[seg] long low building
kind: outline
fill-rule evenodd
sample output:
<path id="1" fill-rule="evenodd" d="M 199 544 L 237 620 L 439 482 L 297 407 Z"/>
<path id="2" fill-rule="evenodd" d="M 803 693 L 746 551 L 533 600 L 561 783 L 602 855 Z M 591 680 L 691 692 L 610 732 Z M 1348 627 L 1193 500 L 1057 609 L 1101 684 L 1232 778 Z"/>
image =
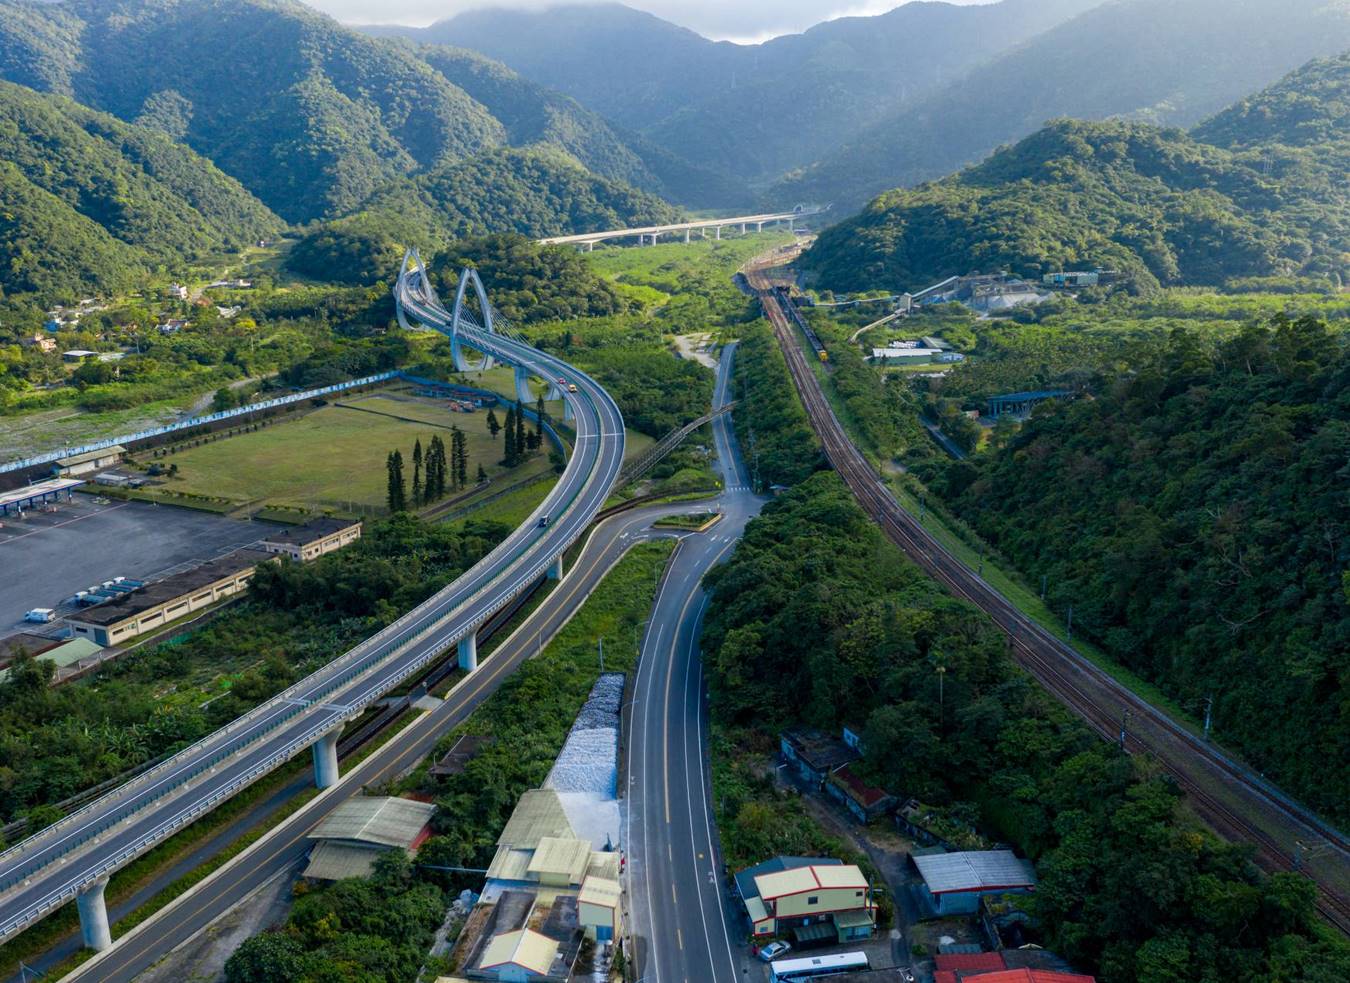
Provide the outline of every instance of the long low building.
<path id="1" fill-rule="evenodd" d="M 257 549 L 244 548 L 184 572 L 138 589 L 116 600 L 91 608 L 69 617 L 66 621 L 76 635 L 91 638 L 102 646 L 124 644 L 145 633 L 246 590 L 259 564 L 273 560 L 273 555 Z"/>
<path id="2" fill-rule="evenodd" d="M 362 521 L 325 517 L 310 521 L 300 526 L 279 531 L 264 538 L 259 545 L 265 551 L 272 554 L 285 555 L 298 562 L 307 562 L 352 543 L 362 536 Z"/>
<path id="3" fill-rule="evenodd" d="M 85 452 L 57 460 L 53 467 L 53 473 L 62 477 L 75 477 L 92 473 L 117 465 L 127 450 L 118 444 L 107 448 Z"/>

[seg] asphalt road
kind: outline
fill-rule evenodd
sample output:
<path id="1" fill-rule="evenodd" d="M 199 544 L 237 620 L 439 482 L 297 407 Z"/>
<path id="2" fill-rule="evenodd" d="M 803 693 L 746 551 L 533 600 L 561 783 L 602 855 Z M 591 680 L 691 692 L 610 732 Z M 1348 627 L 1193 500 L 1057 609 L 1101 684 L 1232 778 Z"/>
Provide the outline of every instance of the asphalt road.
<path id="1" fill-rule="evenodd" d="M 711 778 L 707 753 L 707 709 L 699 641 L 707 599 L 700 584 L 705 573 L 728 555 L 765 500 L 753 493 L 726 414 L 714 420 L 714 438 L 726 490 L 715 502 L 724 517 L 706 532 L 684 536 L 657 597 L 643 647 L 627 717 L 626 772 L 629 932 L 639 977 L 651 983 L 726 983 L 743 978 L 748 955 L 732 941 L 744 934 L 725 888 L 711 799 Z M 725 404 L 734 346 L 725 348 L 719 367 L 715 406 Z"/>
<path id="2" fill-rule="evenodd" d="M 616 404 L 592 379 L 558 359 L 518 341 L 465 328 L 462 332 L 470 343 L 547 378 L 566 378 L 578 391 L 567 397 L 576 414 L 574 450 L 569 465 L 541 508 L 465 575 L 371 638 L 266 703 L 156 767 L 0 855 L 0 940 L 15 934 L 250 783 L 340 727 L 491 617 L 496 610 L 535 581 L 556 556 L 583 534 L 606 499 L 622 465 L 625 429 Z M 418 311 L 425 323 L 444 323 L 442 310 L 428 302 Z"/>
<path id="3" fill-rule="evenodd" d="M 121 983 L 135 979 L 166 953 L 204 929 L 279 872 L 299 861 L 309 848 L 306 834 L 336 806 L 368 785 L 386 782 L 412 769 L 432 750 L 441 736 L 464 720 L 571 618 L 607 573 L 631 546 L 660 534 L 650 530 L 651 523 L 659 516 L 700 511 L 704 506 L 692 504 L 646 506 L 600 522 L 557 589 L 480 665 L 479 670 L 458 684 L 439 707 L 417 718 L 340 778 L 339 784 L 321 794 L 195 888 L 116 941 L 114 946 L 64 977 L 63 983 Z"/>

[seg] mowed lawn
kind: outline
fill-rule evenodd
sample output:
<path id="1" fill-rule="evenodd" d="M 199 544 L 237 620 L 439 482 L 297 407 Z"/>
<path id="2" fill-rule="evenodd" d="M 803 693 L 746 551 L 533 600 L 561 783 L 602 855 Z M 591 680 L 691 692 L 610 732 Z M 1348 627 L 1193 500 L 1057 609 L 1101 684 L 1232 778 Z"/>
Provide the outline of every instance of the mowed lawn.
<path id="1" fill-rule="evenodd" d="M 166 460 L 179 468 L 178 477 L 168 482 L 168 489 L 247 502 L 320 508 L 344 508 L 350 503 L 379 507 L 386 501 L 386 457 L 396 448 L 404 455 L 406 480 L 411 490 L 413 444 L 420 438 L 424 451 L 437 433 L 449 447 L 452 425 L 466 433 L 469 482 L 473 485 L 480 462 L 492 480 L 507 475 L 499 463 L 502 453 L 502 435 L 493 440 L 486 429 L 486 412 L 455 413 L 429 399 L 373 394 L 340 401 L 349 405 L 330 405 L 293 420 L 276 423 L 261 430 L 182 450 Z M 549 469 L 547 452 L 542 452 L 508 475 L 512 481 Z M 504 421 L 504 409 L 498 409 L 498 419 Z"/>

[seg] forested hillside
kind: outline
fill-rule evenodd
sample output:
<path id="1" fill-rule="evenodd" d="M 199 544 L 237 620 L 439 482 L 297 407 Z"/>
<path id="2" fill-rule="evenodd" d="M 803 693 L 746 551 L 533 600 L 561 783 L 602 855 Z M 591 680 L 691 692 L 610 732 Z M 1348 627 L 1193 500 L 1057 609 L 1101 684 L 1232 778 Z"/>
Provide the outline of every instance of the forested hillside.
<path id="1" fill-rule="evenodd" d="M 1320 0 L 1116 0 L 1089 11 L 970 71 L 965 77 L 904 106 L 822 160 L 770 190 L 769 200 L 820 200 L 855 209 L 883 190 L 933 180 L 983 157 L 998 145 L 1022 138 L 1056 117 L 1091 119 L 1124 116 L 1167 125 L 1190 126 L 1314 58 L 1338 54 L 1350 46 L 1350 6 Z"/>
<path id="2" fill-rule="evenodd" d="M 0 0 L 0 76 L 64 95 L 128 121 L 142 122 L 183 140 L 237 179 L 287 220 L 299 222 L 349 211 L 390 179 L 457 159 L 505 141 L 505 129 L 480 105 L 403 47 L 356 34 L 294 0 L 66 0 L 57 6 L 23 0 Z"/>
<path id="3" fill-rule="evenodd" d="M 1308 318 L 1248 329 L 1220 346 L 1182 331 L 1149 363 L 1106 383 L 1100 395 L 1036 416 L 1005 449 L 952 468 L 945 491 L 959 512 L 1030 577 L 1046 576 L 1053 609 L 1073 605 L 1075 629 L 1103 646 L 1114 658 L 1155 682 L 1184 705 L 1196 706 L 1212 695 L 1214 727 L 1221 739 L 1240 747 L 1256 767 L 1311 804 L 1344 821 L 1350 817 L 1350 773 L 1327 765 L 1350 758 L 1350 598 L 1343 583 L 1350 527 L 1350 352 L 1321 322 Z"/>
<path id="4" fill-rule="evenodd" d="M 838 18 L 755 46 L 714 42 L 651 15 L 615 3 L 553 6 L 545 10 L 490 9 L 469 11 L 424 29 L 384 28 L 378 31 L 470 48 L 500 60 L 533 81 L 573 96 L 585 105 L 681 157 L 718 166 L 743 181 L 770 179 L 822 156 L 852 134 L 904 102 L 948 82 L 966 69 L 1094 5 L 1102 0 L 1005 0 L 995 4 L 966 6 L 937 3 L 905 4 L 879 16 Z"/>
<path id="5" fill-rule="evenodd" d="M 1315 60 L 1291 73 L 1279 82 L 1229 108 L 1195 128 L 1194 137 L 1204 142 L 1233 149 L 1265 145 L 1302 147 L 1344 144 L 1350 131 L 1350 50 L 1332 58 Z"/>
<path id="6" fill-rule="evenodd" d="M 645 225 L 678 220 L 679 211 L 662 200 L 626 185 L 594 176 L 565 154 L 550 148 L 529 150 L 499 149 L 387 185 L 371 197 L 358 213 L 314 230 L 297 245 L 290 258 L 291 269 L 314 278 L 369 283 L 395 275 L 405 247 L 416 244 L 428 259 L 451 239 L 493 232 L 514 232 L 533 238 L 629 225 Z"/>
<path id="7" fill-rule="evenodd" d="M 775 749 L 779 728 L 805 724 L 837 732 L 842 724 L 862 730 L 868 776 L 893 792 L 975 817 L 983 832 L 1015 845 L 1036 863 L 1040 880 L 1033 903 L 1050 948 L 1106 983 L 1174 983 L 1191 980 L 1320 982 L 1343 978 L 1350 969 L 1344 947 L 1318 930 L 1311 882 L 1294 873 L 1262 878 L 1242 847 L 1221 843 L 1187 815 L 1174 784 L 1095 736 L 1014 666 L 996 626 L 970 606 L 949 596 L 905 558 L 864 515 L 836 474 L 820 472 L 767 505 L 730 559 L 706 576 L 711 598 L 703 637 L 716 741 L 731 728 L 744 728 Z M 719 801 L 719 816 L 759 832 L 770 850 L 781 841 L 781 814 L 734 798 Z M 1290 733 L 1310 718 L 1279 708 L 1272 692 L 1269 709 L 1250 716 L 1252 728 L 1288 718 Z M 1308 652 L 1291 659 L 1308 687 L 1325 668 Z M 1320 745 L 1303 749 L 1309 769 L 1346 758 Z M 1056 491 L 1084 488 L 1079 476 L 1058 475 Z M 1268 586 L 1252 604 L 1272 604 L 1285 588 Z M 1196 613 L 1177 610 L 1177 622 L 1196 623 Z M 1321 716 L 1335 717 L 1335 705 L 1322 705 Z"/>
<path id="8" fill-rule="evenodd" d="M 0 83 L 0 190 L 6 206 L 0 213 L 0 288 L 9 295 L 37 292 L 50 300 L 123 287 L 149 264 L 179 261 L 224 248 L 237 247 L 276 231 L 283 223 L 237 183 L 184 146 L 155 131 L 129 125 L 60 97 L 41 95 L 18 85 Z"/>
<path id="9" fill-rule="evenodd" d="M 1028 276 L 1067 269 L 1107 267 L 1129 273 L 1144 290 L 1162 283 L 1220 285 L 1231 278 L 1305 275 L 1337 278 L 1346 274 L 1345 232 L 1350 229 L 1350 201 L 1332 191 L 1337 180 L 1337 157 L 1296 150 L 1237 154 L 1200 143 L 1179 131 L 1126 122 L 1096 122 L 1058 121 L 981 164 L 937 183 L 883 193 L 858 215 L 824 232 L 803 262 L 832 290 L 916 289 L 949 275 L 1006 269 Z M 1343 135 L 1342 154 L 1350 150 L 1350 135 Z"/>

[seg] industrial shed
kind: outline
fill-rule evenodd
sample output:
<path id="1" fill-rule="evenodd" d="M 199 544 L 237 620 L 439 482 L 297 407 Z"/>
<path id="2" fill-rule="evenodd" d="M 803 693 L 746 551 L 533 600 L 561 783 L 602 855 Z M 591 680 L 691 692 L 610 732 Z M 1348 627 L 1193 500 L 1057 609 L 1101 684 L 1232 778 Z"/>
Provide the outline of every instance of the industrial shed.
<path id="1" fill-rule="evenodd" d="M 925 898 L 938 915 L 969 914 L 977 910 L 979 899 L 982 895 L 1028 892 L 1034 889 L 1037 882 L 1034 868 L 1030 861 L 1018 858 L 1011 850 L 994 850 L 947 853 L 911 857 L 924 882 Z"/>
<path id="2" fill-rule="evenodd" d="M 400 848 L 411 855 L 430 835 L 429 822 L 435 811 L 434 805 L 396 797 L 369 797 L 360 796 L 348 800 L 339 806 L 309 834 L 316 842 L 303 876 L 318 880 L 337 880 L 368 875 L 381 853 Z"/>

